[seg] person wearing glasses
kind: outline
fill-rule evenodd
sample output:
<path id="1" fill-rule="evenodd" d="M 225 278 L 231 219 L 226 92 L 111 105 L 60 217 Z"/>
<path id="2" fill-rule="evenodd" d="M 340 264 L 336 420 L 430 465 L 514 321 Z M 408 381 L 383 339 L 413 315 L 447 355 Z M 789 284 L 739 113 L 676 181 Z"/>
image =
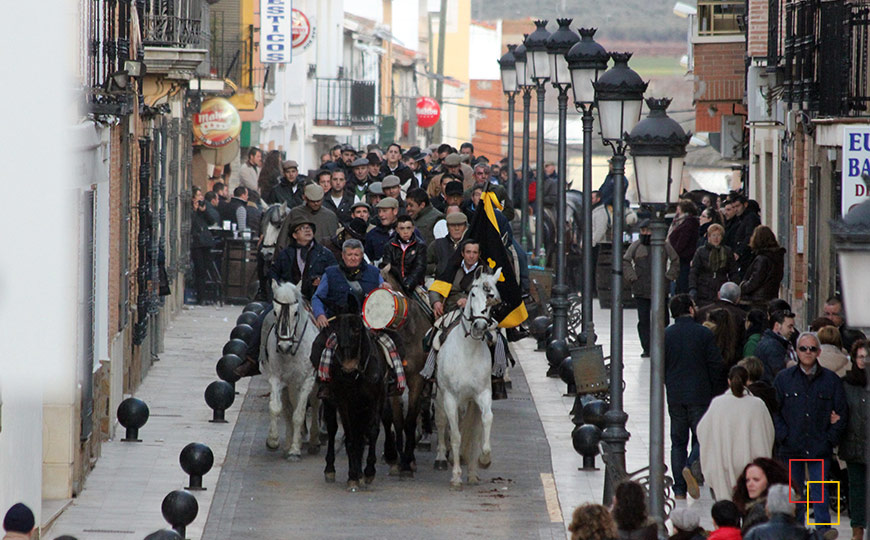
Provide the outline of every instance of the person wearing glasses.
<path id="1" fill-rule="evenodd" d="M 821 366 L 818 361 L 821 350 L 821 344 L 816 333 L 804 332 L 799 335 L 797 342 L 797 364 L 780 371 L 773 382 L 780 408 L 774 415 L 775 437 L 778 446 L 778 456 L 783 463 L 790 463 L 791 487 L 803 491 L 807 481 L 819 482 L 828 479 L 834 447 L 838 445 L 846 429 L 848 420 L 848 405 L 842 381 L 834 372 Z M 813 482 L 799 500 L 815 502 L 812 523 L 819 523 L 816 528 L 823 533 L 825 538 L 836 538 L 833 532 L 827 532 L 832 522 L 828 502 L 833 484 L 827 485 Z M 803 522 L 806 504 L 798 504 L 798 520 Z M 805 461 L 790 461 L 797 459 Z"/>

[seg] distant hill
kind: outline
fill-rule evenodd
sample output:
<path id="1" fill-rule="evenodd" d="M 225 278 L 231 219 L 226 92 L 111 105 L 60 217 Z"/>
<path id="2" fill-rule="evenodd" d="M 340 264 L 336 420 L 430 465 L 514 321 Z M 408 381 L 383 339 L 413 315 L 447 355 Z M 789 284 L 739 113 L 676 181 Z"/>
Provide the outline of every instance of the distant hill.
<path id="1" fill-rule="evenodd" d="M 575 26 L 590 26 L 598 28 L 596 38 L 636 42 L 641 41 L 653 42 L 658 41 L 685 41 L 687 20 L 678 17 L 672 13 L 675 0 L 618 0 L 614 1 L 600 0 L 472 0 L 472 16 L 474 20 L 521 19 L 530 17 L 547 19 L 553 21 L 558 17 L 573 17 Z"/>

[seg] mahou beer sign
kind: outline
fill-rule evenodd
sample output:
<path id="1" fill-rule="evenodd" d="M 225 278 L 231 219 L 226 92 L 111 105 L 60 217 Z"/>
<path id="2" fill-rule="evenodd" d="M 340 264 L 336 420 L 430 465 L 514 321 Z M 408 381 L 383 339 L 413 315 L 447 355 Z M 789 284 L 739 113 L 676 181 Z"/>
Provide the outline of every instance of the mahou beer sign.
<path id="1" fill-rule="evenodd" d="M 205 146 L 212 148 L 217 148 L 225 146 L 239 136 L 241 129 L 241 120 L 237 109 L 227 100 L 223 98 L 210 98 L 203 102 L 199 113 L 193 115 L 193 132 L 195 139 Z"/>
<path id="2" fill-rule="evenodd" d="M 440 107 L 437 101 L 430 97 L 419 97 L 416 103 L 417 126 L 424 128 L 429 128 L 435 125 L 438 121 L 440 117 Z"/>

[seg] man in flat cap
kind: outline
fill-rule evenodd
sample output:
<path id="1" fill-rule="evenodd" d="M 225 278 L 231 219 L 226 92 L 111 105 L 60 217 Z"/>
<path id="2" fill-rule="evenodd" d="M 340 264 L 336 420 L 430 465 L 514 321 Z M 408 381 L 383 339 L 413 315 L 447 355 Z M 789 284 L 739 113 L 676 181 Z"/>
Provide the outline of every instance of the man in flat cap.
<path id="1" fill-rule="evenodd" d="M 271 267 L 269 274 L 270 279 L 280 282 L 291 282 L 301 287 L 301 292 L 306 299 L 310 300 L 319 283 L 320 278 L 327 267 L 336 264 L 337 260 L 332 252 L 314 239 L 317 224 L 303 216 L 297 216 L 295 220 L 291 222 L 290 227 L 292 239 L 287 247 L 279 253 Z"/>
<path id="2" fill-rule="evenodd" d="M 352 163 L 357 158 L 356 151 L 352 145 L 344 144 L 341 148 L 341 157 L 337 164 L 339 168 L 346 172 L 346 177 L 349 177 L 352 173 Z"/>
<path id="3" fill-rule="evenodd" d="M 367 154 L 365 159 L 368 161 L 368 172 L 369 182 L 376 182 L 382 180 L 383 176 L 381 174 L 381 166 L 383 161 L 379 153 L 371 151 Z"/>
<path id="4" fill-rule="evenodd" d="M 381 181 L 376 181 L 369 184 L 366 195 L 366 202 L 369 204 L 370 208 L 376 208 L 378 203 L 384 198 L 384 194 Z M 377 224 L 373 219 L 373 224 L 377 226 Z M 376 218 L 376 214 L 371 217 Z"/>
<path id="5" fill-rule="evenodd" d="M 399 211 L 399 215 L 406 215 L 406 205 L 402 196 L 400 178 L 394 175 L 386 175 L 381 183 L 383 191 L 385 197 L 391 197 L 397 200 Z"/>
<path id="6" fill-rule="evenodd" d="M 395 233 L 395 227 L 398 216 L 398 201 L 391 197 L 384 197 L 377 205 L 377 211 L 379 224 L 367 233 L 364 244 L 365 248 L 365 253 L 371 261 L 376 262 L 382 258 L 384 248 Z"/>
<path id="7" fill-rule="evenodd" d="M 450 262 L 451 257 L 464 237 L 468 227 L 468 222 L 467 217 L 463 212 L 459 211 L 451 214 L 445 218 L 448 232 L 447 236 L 435 240 L 429 246 L 427 252 L 427 275 L 436 277 L 444 272 Z"/>
<path id="8" fill-rule="evenodd" d="M 300 219 L 308 220 L 316 225 L 315 238 L 319 243 L 323 244 L 335 234 L 339 226 L 339 222 L 335 214 L 328 209 L 322 207 L 324 195 L 323 189 L 318 184 L 310 184 L 304 187 L 304 204 L 293 209 L 283 223 L 276 246 L 276 250 L 282 250 L 288 246 L 290 241 L 290 224 Z"/>
<path id="9" fill-rule="evenodd" d="M 350 190 L 354 196 L 354 202 L 364 201 L 367 188 L 371 181 L 368 170 L 369 162 L 367 158 L 358 158 L 351 164 L 352 172 L 352 176 L 347 179 L 347 184 L 346 189 Z"/>
<path id="10" fill-rule="evenodd" d="M 283 175 L 278 185 L 273 188 L 268 194 L 265 200 L 270 204 L 279 204 L 286 203 L 290 209 L 303 204 L 303 195 L 304 181 L 299 177 L 297 161 L 291 160 L 287 160 L 282 163 L 283 169 Z"/>

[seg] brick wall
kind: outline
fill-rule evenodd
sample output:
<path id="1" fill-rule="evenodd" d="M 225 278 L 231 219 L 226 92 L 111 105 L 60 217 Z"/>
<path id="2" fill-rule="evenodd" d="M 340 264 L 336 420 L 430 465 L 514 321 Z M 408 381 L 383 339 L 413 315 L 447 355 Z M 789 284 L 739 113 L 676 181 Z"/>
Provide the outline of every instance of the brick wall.
<path id="1" fill-rule="evenodd" d="M 751 57 L 763 57 L 767 56 L 768 33 L 768 0 L 749 0 L 749 23 L 747 31 L 747 54 Z"/>
<path id="2" fill-rule="evenodd" d="M 472 139 L 475 149 L 475 154 L 486 156 L 493 163 L 497 162 L 506 155 L 507 131 L 507 125 L 508 113 L 499 109 L 507 108 L 507 100 L 502 91 L 501 81 L 496 80 L 471 80 L 470 85 L 470 98 L 473 106 L 481 107 L 474 112 L 480 116 L 476 119 L 474 135 Z"/>
<path id="3" fill-rule="evenodd" d="M 694 58 L 696 123 L 695 128 L 697 132 L 720 132 L 721 115 L 729 115 L 742 110 L 745 81 L 744 42 L 726 42 L 724 43 L 698 43 L 694 45 Z"/>

